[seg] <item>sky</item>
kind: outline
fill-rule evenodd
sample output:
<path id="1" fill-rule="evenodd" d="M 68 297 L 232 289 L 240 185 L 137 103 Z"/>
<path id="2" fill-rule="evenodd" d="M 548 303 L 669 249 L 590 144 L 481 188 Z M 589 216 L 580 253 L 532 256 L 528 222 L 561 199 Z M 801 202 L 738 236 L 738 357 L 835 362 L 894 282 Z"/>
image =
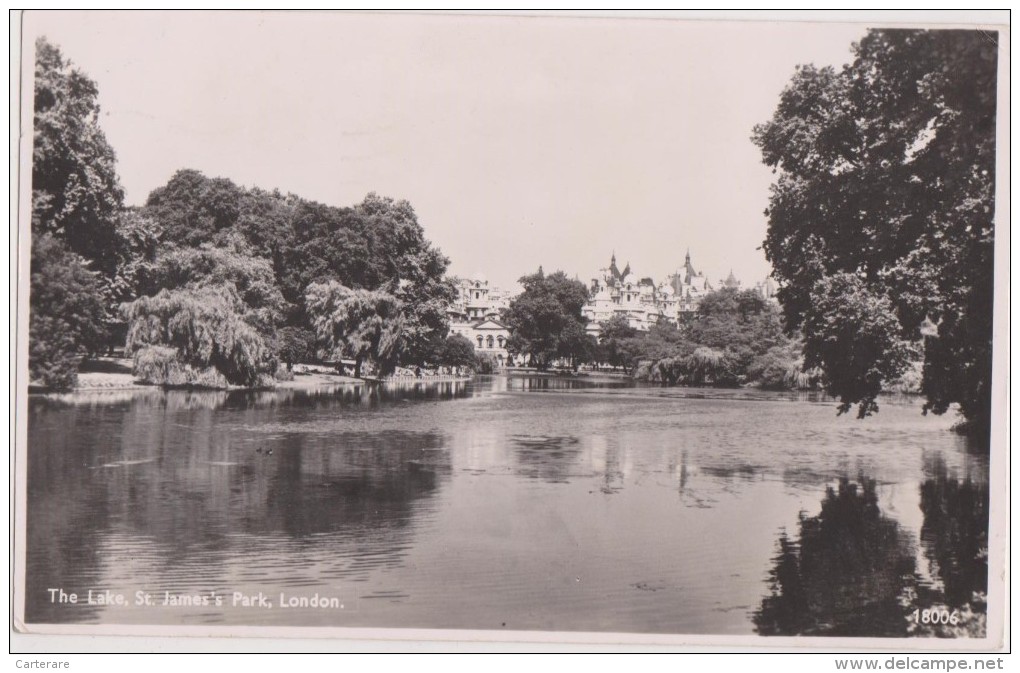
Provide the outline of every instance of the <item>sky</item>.
<path id="1" fill-rule="evenodd" d="M 191 168 L 244 185 L 289 192 L 331 205 L 354 205 L 370 192 L 410 201 L 428 238 L 450 258 L 450 274 L 485 277 L 503 288 L 540 266 L 590 281 L 614 251 L 621 266 L 629 261 L 635 274 L 660 279 L 680 268 L 689 249 L 695 267 L 716 282 L 732 271 L 747 286 L 763 279 L 771 270 L 761 251 L 771 173 L 750 139 L 754 125 L 768 120 L 797 64 L 840 65 L 851 60 L 851 44 L 866 33 L 864 24 L 691 21 L 648 19 L 238 12 L 204 14 L 27 12 L 22 43 L 30 47 L 43 34 L 98 84 L 102 127 L 116 154 L 128 205 L 139 205 L 179 169 Z"/>

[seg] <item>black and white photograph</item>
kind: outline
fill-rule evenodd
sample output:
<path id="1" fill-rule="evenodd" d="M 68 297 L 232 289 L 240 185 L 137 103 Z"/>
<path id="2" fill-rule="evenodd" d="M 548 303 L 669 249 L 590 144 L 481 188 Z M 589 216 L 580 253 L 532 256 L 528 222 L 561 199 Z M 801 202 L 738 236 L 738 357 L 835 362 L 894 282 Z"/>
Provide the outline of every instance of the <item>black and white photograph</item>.
<path id="1" fill-rule="evenodd" d="M 283 11 L 163 12 L 29 10 L 16 16 L 11 128 L 18 260 L 16 446 L 12 447 L 14 627 L 19 634 L 268 638 L 310 638 L 740 647 L 830 647 L 972 652 L 1001 649 L 1008 630 L 1008 469 L 1009 18 L 984 24 L 948 13 L 805 20 L 542 14 Z"/>

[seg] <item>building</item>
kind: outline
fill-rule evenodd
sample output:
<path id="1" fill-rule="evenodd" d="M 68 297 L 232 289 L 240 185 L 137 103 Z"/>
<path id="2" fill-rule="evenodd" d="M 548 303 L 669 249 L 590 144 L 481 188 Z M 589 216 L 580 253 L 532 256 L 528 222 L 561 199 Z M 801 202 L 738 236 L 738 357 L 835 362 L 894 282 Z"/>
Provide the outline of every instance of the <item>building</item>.
<path id="1" fill-rule="evenodd" d="M 778 305 L 777 288 L 774 280 L 769 276 L 762 281 L 758 282 L 755 286 L 755 291 L 759 293 L 767 302 Z"/>
<path id="2" fill-rule="evenodd" d="M 676 319 L 677 323 L 694 315 L 697 311 L 702 297 L 714 289 L 703 272 L 697 272 L 692 264 L 689 249 L 685 256 L 684 269 L 669 276 L 667 280 L 678 302 Z"/>
<path id="3" fill-rule="evenodd" d="M 631 271 L 629 261 L 623 270 L 618 269 L 614 252 L 609 266 L 600 270 L 599 275 L 592 279 L 589 291 L 589 301 L 582 310 L 584 317 L 588 320 L 587 333 L 597 336 L 601 330 L 601 324 L 616 316 L 623 316 L 633 328 L 644 331 L 663 319 L 676 324 L 687 319 L 696 312 L 701 298 L 713 289 L 703 273 L 698 273 L 694 268 L 688 251 L 683 269 L 669 276 L 664 282 L 657 284 L 649 277 L 639 278 Z"/>
<path id="4" fill-rule="evenodd" d="M 450 322 L 450 333 L 465 336 L 475 347 L 476 353 L 491 356 L 499 367 L 505 366 L 512 361 L 505 344 L 509 338 L 509 330 L 500 321 L 501 311 L 509 306 L 513 296 L 510 292 L 491 286 L 482 275 L 478 274 L 472 279 L 454 278 L 458 294 L 457 298 L 446 311 Z"/>

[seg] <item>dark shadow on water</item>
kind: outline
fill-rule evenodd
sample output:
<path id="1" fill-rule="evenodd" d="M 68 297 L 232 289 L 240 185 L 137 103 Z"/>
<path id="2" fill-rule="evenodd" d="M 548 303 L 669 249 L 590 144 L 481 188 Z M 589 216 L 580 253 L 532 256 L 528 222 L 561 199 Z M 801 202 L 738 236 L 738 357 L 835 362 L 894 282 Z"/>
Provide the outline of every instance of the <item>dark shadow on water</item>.
<path id="1" fill-rule="evenodd" d="M 842 636 L 846 637 L 983 636 L 985 632 L 985 593 L 987 585 L 988 489 L 967 479 L 962 481 L 947 472 L 944 462 L 939 459 L 927 462 L 919 496 L 924 517 L 920 542 L 931 573 L 917 566 L 917 541 L 894 520 L 884 515 L 879 507 L 875 480 L 861 474 L 855 482 L 843 477 L 836 488 L 828 487 L 818 516 L 801 516 L 796 537 L 782 531 L 767 582 L 771 591 L 751 617 L 758 634 L 769 635 Z M 913 612 L 934 609 L 958 610 L 959 625 L 918 624 Z"/>

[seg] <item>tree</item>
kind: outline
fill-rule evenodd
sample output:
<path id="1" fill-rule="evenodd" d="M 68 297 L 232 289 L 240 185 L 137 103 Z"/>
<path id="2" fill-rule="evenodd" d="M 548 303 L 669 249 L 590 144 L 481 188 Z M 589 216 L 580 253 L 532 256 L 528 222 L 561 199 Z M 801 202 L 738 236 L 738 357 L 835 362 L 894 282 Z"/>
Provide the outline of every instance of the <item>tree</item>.
<path id="1" fill-rule="evenodd" d="M 123 204 L 123 194 L 115 171 L 115 155 L 99 126 L 98 90 L 94 82 L 64 59 L 59 50 L 43 37 L 36 41 L 34 132 L 32 186 L 32 233 L 36 238 L 48 232 L 63 241 L 68 249 L 92 263 L 94 269 L 110 274 L 115 267 L 116 217 Z"/>
<path id="2" fill-rule="evenodd" d="M 165 232 L 165 240 L 183 246 L 198 246 L 204 243 L 215 243 L 218 235 L 234 228 L 240 214 L 244 190 L 226 178 L 208 178 L 200 172 L 192 169 L 183 169 L 176 172 L 167 184 L 152 191 L 147 200 L 145 209 L 147 214 L 158 222 Z"/>
<path id="3" fill-rule="evenodd" d="M 114 250 L 116 257 L 115 272 L 108 282 L 106 289 L 112 306 L 135 299 L 148 288 L 154 285 L 153 276 L 162 237 L 162 229 L 155 221 L 137 210 L 123 210 L 116 220 L 116 242 Z"/>
<path id="4" fill-rule="evenodd" d="M 586 332 L 584 322 L 577 320 L 568 320 L 560 333 L 556 352 L 556 356 L 568 362 L 576 369 L 580 365 L 591 361 L 596 358 L 598 347 L 597 339 Z"/>
<path id="5" fill-rule="evenodd" d="M 814 302 L 805 313 L 804 329 L 809 336 L 804 347 L 805 367 L 819 367 L 823 372 L 823 381 L 828 392 L 841 400 L 839 412 L 845 414 L 858 399 L 858 416 L 863 417 L 878 410 L 875 400 L 884 382 L 891 381 L 903 373 L 914 354 L 910 344 L 901 338 L 901 326 L 896 319 L 892 301 L 886 294 L 879 294 L 858 276 L 850 274 L 836 274 L 818 282 L 812 294 Z"/>
<path id="6" fill-rule="evenodd" d="M 224 240 L 222 248 L 205 244 L 197 248 L 183 248 L 169 247 L 160 254 L 149 273 L 147 282 L 141 286 L 145 294 L 154 294 L 161 289 L 197 288 L 228 286 L 235 292 L 241 302 L 239 309 L 242 317 L 268 341 L 284 318 L 286 305 L 278 287 L 272 266 L 267 260 L 254 256 L 244 240 L 236 235 Z"/>
<path id="7" fill-rule="evenodd" d="M 529 354 L 532 362 L 540 369 L 545 369 L 555 357 L 576 357 L 595 345 L 583 341 L 580 336 L 584 333 L 585 320 L 582 315 L 582 309 L 588 298 L 588 290 L 582 282 L 568 279 L 564 273 L 559 271 L 546 276 L 540 267 L 536 274 L 522 277 L 519 281 L 524 288 L 523 292 L 512 301 L 502 318 L 511 333 L 506 348 L 514 355 Z"/>
<path id="8" fill-rule="evenodd" d="M 888 311 L 880 321 L 883 341 L 924 341 L 924 410 L 942 414 L 955 402 L 972 428 L 985 434 L 989 429 L 992 325 L 997 39 L 994 32 L 949 30 L 873 30 L 854 47 L 854 61 L 840 69 L 800 66 L 783 94 L 772 120 L 755 128 L 753 140 L 761 149 L 764 162 L 780 174 L 770 194 L 765 252 L 780 283 L 779 295 L 789 330 L 804 329 L 806 353 L 817 353 L 846 326 L 839 316 L 820 316 L 812 307 L 821 304 L 836 285 L 820 282 L 846 273 L 858 278 L 858 309 Z M 841 410 L 858 403 L 865 414 L 875 408 L 875 373 L 895 377 L 902 362 L 895 356 L 869 367 L 849 361 L 865 355 L 833 350 L 822 359 L 829 391 L 839 395 Z"/>
<path id="9" fill-rule="evenodd" d="M 451 334 L 446 338 L 438 355 L 438 361 L 443 365 L 459 367 L 473 367 L 475 364 L 475 347 L 469 339 L 459 334 Z"/>
<path id="10" fill-rule="evenodd" d="M 446 310 L 457 294 L 454 283 L 444 275 L 450 261 L 424 237 L 424 232 L 410 203 L 370 193 L 353 210 L 364 222 L 370 249 L 379 251 L 376 262 L 382 262 L 380 269 L 373 272 L 379 277 L 388 279 L 384 286 L 403 306 L 402 362 L 423 364 L 437 344 L 446 338 L 449 326 Z"/>
<path id="11" fill-rule="evenodd" d="M 627 347 L 627 340 L 632 339 L 637 335 L 637 330 L 630 325 L 628 320 L 622 316 L 616 315 L 602 324 L 599 337 L 601 355 L 607 363 L 614 367 L 629 366 L 633 356 L 631 349 Z"/>
<path id="12" fill-rule="evenodd" d="M 310 284 L 307 293 L 306 304 L 318 340 L 327 353 L 327 358 L 338 360 L 346 356 L 355 360 L 355 376 L 360 378 L 363 363 L 370 359 L 379 366 L 380 374 L 392 373 L 397 361 L 403 325 L 400 302 L 386 292 L 348 288 L 334 281 Z"/>
<path id="13" fill-rule="evenodd" d="M 286 364 L 288 371 L 292 369 L 294 363 L 311 361 L 316 359 L 315 348 L 315 334 L 309 330 L 298 327 L 283 327 L 276 333 L 276 345 L 279 358 Z"/>
<path id="14" fill-rule="evenodd" d="M 99 352 L 105 341 L 107 315 L 98 273 L 89 270 L 81 257 L 67 250 L 64 244 L 49 234 L 43 234 L 34 240 L 31 263 L 29 334 L 29 370 L 31 379 L 55 390 L 68 390 L 76 386 L 78 362 L 81 355 Z"/>
<path id="15" fill-rule="evenodd" d="M 214 286 L 186 287 L 172 290 L 164 289 L 154 296 L 144 296 L 124 306 L 125 317 L 128 322 L 127 352 L 135 356 L 135 374 L 163 384 L 190 384 L 202 380 L 210 368 L 222 375 L 229 384 L 251 386 L 270 381 L 276 370 L 277 362 L 274 354 L 258 331 L 244 319 L 244 303 L 234 288 L 226 284 Z M 146 377 L 143 364 L 158 363 L 161 369 L 159 378 Z"/>
<path id="16" fill-rule="evenodd" d="M 80 356 L 98 353 L 106 340 L 111 278 L 118 262 L 116 220 L 124 198 L 115 171 L 115 156 L 98 124 L 97 88 L 94 82 L 64 59 L 59 49 L 40 37 L 36 43 L 32 192 L 32 240 L 30 312 L 30 371 L 32 378 L 54 389 L 69 389 L 77 383 L 77 367 Z"/>

